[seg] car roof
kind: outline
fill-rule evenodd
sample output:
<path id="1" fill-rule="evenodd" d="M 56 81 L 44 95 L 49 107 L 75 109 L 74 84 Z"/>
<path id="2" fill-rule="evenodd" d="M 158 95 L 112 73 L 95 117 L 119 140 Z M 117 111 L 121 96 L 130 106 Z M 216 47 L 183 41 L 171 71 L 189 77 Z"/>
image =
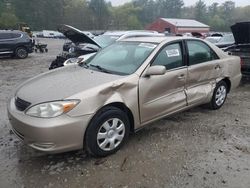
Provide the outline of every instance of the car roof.
<path id="1" fill-rule="evenodd" d="M 177 40 L 190 39 L 196 39 L 198 38 L 190 37 L 181 37 L 173 36 L 157 37 L 153 37 L 149 36 L 151 37 L 137 37 L 127 38 L 120 41 L 131 42 L 142 42 L 151 43 L 155 43 L 159 44 L 163 42 L 169 42 Z"/>
<path id="2" fill-rule="evenodd" d="M 103 34 L 104 35 L 118 36 L 119 37 L 124 35 L 131 34 L 131 35 L 134 34 L 155 34 L 159 33 L 157 31 L 145 30 L 131 30 L 127 31 L 108 31 Z"/>

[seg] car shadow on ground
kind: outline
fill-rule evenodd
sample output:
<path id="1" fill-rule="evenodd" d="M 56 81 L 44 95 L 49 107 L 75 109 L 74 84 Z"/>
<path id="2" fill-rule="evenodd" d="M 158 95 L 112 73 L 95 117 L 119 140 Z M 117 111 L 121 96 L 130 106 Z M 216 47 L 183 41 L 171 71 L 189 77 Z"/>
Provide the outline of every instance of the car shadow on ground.
<path id="1" fill-rule="evenodd" d="M 1 59 L 5 60 L 18 59 L 12 56 L 8 55 L 9 56 L 0 56 L 0 60 L 3 60 Z"/>
<path id="2" fill-rule="evenodd" d="M 13 61 L 20 60 L 26 60 L 31 58 L 31 55 L 30 55 L 24 59 L 20 59 L 14 56 L 8 55 L 10 56 L 0 56 L 0 61 L 3 60 Z"/>

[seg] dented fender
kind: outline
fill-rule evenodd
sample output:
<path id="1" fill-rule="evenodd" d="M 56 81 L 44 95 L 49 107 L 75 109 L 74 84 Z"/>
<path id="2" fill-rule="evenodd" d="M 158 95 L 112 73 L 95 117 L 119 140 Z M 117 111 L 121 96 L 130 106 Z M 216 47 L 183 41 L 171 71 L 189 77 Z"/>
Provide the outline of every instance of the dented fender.
<path id="1" fill-rule="evenodd" d="M 133 74 L 128 77 L 117 80 L 88 90 L 82 92 L 70 97 L 71 98 L 81 98 L 81 101 L 79 105 L 67 114 L 70 116 L 94 115 L 102 108 L 113 103 L 121 103 L 125 105 L 132 113 L 134 117 L 134 122 L 135 128 L 140 125 L 139 111 L 138 96 L 138 85 L 139 75 Z"/>

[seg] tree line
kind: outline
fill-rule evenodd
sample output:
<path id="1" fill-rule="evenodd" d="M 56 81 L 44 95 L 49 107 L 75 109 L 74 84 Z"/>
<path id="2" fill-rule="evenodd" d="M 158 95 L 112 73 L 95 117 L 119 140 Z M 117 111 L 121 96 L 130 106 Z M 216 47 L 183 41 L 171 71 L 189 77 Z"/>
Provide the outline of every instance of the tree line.
<path id="1" fill-rule="evenodd" d="M 249 20 L 250 16 L 250 6 L 242 7 L 236 7 L 234 1 L 226 1 L 221 4 L 217 3 L 207 6 L 204 1 L 198 0 L 194 6 L 184 6 L 183 0 L 132 0 L 132 2 L 126 3 L 123 5 L 114 7 L 111 3 L 104 0 L 23 0 L 0 0 L 0 29 L 15 29 L 17 22 L 24 22 L 31 26 L 31 30 L 39 30 L 48 29 L 55 30 L 58 24 L 68 24 L 83 30 L 118 30 L 143 29 L 148 25 L 160 17 L 169 18 L 182 18 L 195 19 L 211 26 L 211 30 L 218 31 L 230 31 L 230 26 L 236 22 Z"/>

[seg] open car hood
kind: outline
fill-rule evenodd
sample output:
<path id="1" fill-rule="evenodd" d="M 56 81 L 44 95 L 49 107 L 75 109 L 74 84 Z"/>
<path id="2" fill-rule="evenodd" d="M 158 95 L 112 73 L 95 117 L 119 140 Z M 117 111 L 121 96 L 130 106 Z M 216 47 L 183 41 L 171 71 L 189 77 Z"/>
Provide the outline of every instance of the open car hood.
<path id="1" fill-rule="evenodd" d="M 237 23 L 232 26 L 231 25 L 231 29 L 233 33 L 235 39 L 235 43 L 238 44 L 246 44 L 246 43 L 250 44 L 250 22 L 239 22 L 241 23 Z"/>
<path id="2" fill-rule="evenodd" d="M 85 34 L 85 33 L 80 30 L 68 25 L 63 24 L 58 27 L 58 31 L 65 35 L 65 37 L 66 37 L 74 43 L 87 43 L 91 44 L 96 45 L 99 47 L 100 47 L 100 45 L 92 39 Z"/>

